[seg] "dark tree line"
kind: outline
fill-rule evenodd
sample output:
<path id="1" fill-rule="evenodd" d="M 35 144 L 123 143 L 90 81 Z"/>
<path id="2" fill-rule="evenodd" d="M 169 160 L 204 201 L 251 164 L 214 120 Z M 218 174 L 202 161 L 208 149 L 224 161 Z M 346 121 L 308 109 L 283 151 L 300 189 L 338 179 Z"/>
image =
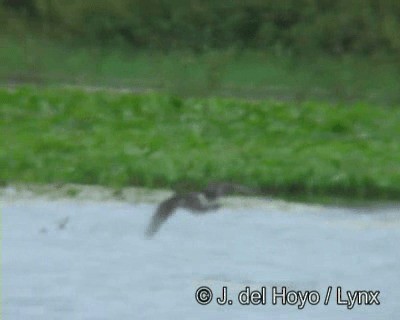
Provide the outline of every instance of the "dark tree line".
<path id="1" fill-rule="evenodd" d="M 374 53 L 400 53 L 400 0 L 274 0 L 232 1 L 220 0 L 98 0 L 93 1 L 71 0 L 2 0 L 0 10 L 2 19 L 12 17 L 33 25 L 39 29 L 43 25 L 55 37 L 101 44 L 113 44 L 120 42 L 136 47 L 168 50 L 175 49 L 188 49 L 200 51 L 212 48 L 231 48 L 238 49 L 249 48 L 265 50 L 279 49 L 292 51 L 296 53 L 307 53 L 318 51 L 334 54 L 353 53 L 369 54 Z"/>

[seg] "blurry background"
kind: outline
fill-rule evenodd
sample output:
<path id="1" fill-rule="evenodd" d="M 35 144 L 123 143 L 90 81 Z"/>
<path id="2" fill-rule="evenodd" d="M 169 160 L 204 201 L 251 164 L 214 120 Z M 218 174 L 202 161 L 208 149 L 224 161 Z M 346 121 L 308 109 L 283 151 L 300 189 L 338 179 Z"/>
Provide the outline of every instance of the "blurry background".
<path id="1" fill-rule="evenodd" d="M 0 184 L 21 183 L 70 183 L 104 185 L 118 189 L 127 186 L 163 187 L 179 189 L 200 188 L 211 180 L 239 182 L 259 188 L 266 194 L 331 195 L 365 198 L 398 198 L 400 191 L 400 147 L 398 140 L 400 133 L 400 3 L 396 0 L 376 1 L 359 0 L 319 1 L 310 0 L 260 1 L 209 1 L 120 0 L 108 1 L 2 0 L 0 8 L 0 83 L 6 88 L 0 89 L 0 126 L 7 139 L 0 143 Z M 35 84 L 8 91 L 13 85 Z M 65 90 L 65 85 L 74 85 L 75 89 Z"/>
<path id="2" fill-rule="evenodd" d="M 399 314 L 400 288 L 400 221 L 398 200 L 400 193 L 400 0 L 341 0 L 241 1 L 205 0 L 116 0 L 110 1 L 0 0 L 0 153 L 0 195 L 2 214 L 3 315 L 5 319 L 132 319 L 178 319 L 183 313 L 190 319 L 227 319 L 232 315 L 255 319 L 397 319 Z M 248 284 L 253 289 L 277 284 L 294 290 L 325 290 L 340 285 L 346 290 L 382 290 L 381 306 L 358 306 L 350 311 L 333 303 L 299 310 L 294 306 L 243 307 L 237 304 L 224 308 L 213 303 L 206 307 L 196 304 L 194 294 L 200 285 L 209 285 L 218 296 L 222 285 L 227 285 L 233 297 Z M 129 191 L 130 187 L 199 190 L 210 181 L 232 181 L 261 190 L 258 202 L 240 200 L 200 219 L 182 211 L 169 220 L 154 240 L 148 242 L 143 236 L 157 203 L 145 203 L 146 190 Z M 291 200 L 334 204 L 334 207 L 304 205 L 273 199 L 278 197 Z M 149 197 L 158 203 L 165 199 L 163 194 Z"/>
<path id="3" fill-rule="evenodd" d="M 133 90 L 154 89 L 192 96 L 215 94 L 259 98 L 269 97 L 288 100 L 300 100 L 312 98 L 332 100 L 368 100 L 391 105 L 400 101 L 400 2 L 396 0 L 373 1 L 369 0 L 318 1 L 314 0 L 252 1 L 170 0 L 59 1 L 49 0 L 1 0 L 0 5 L 0 80 L 2 84 L 21 83 L 99 85 L 129 88 Z"/>

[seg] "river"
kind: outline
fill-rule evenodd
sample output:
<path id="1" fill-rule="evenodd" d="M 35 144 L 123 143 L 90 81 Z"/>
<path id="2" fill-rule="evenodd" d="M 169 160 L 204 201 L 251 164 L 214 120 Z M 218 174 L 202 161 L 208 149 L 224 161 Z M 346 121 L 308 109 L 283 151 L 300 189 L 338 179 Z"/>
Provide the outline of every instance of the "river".
<path id="1" fill-rule="evenodd" d="M 151 240 L 145 238 L 144 232 L 155 209 L 156 204 L 113 200 L 101 201 L 67 199 L 2 199 L 2 283 L 3 319 L 15 320 L 92 319 L 329 319 L 396 319 L 400 313 L 400 208 L 395 205 L 380 206 L 330 207 L 289 203 L 265 199 L 265 204 L 250 206 L 245 202 L 225 207 L 213 213 L 201 216 L 192 215 L 184 210 L 179 210 Z M 224 286 L 229 303 L 219 306 L 217 298 L 222 296 Z M 196 298 L 206 304 L 198 304 Z"/>

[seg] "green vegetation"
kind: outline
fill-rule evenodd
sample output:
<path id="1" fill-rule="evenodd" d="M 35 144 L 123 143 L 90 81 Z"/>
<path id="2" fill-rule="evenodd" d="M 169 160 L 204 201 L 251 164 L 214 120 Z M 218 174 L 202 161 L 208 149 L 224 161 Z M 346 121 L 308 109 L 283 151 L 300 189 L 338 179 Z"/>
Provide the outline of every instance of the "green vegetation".
<path id="1" fill-rule="evenodd" d="M 88 42 L 102 46 L 106 44 L 118 45 L 123 43 L 135 48 L 149 48 L 165 50 L 190 49 L 198 52 L 213 49 L 221 49 L 234 48 L 238 50 L 249 48 L 267 51 L 280 49 L 301 55 L 308 54 L 314 56 L 316 51 L 332 54 L 354 53 L 365 54 L 400 54 L 400 39 L 398 30 L 400 29 L 400 5 L 398 0 L 335 0 L 283 0 L 277 1 L 253 0 L 249 1 L 179 0 L 112 0 L 83 1 L 71 0 L 63 2 L 48 0 L 3 0 L 0 6 L 0 18 L 2 22 L 3 32 L 34 30 L 54 38 L 76 42 Z"/>
<path id="2" fill-rule="evenodd" d="M 0 19 L 2 26 L 0 33 L 0 83 L 7 85 L 16 83 L 51 84 L 70 84 L 130 88 L 136 91 L 154 90 L 183 97 L 231 96 L 249 99 L 270 99 L 295 102 L 315 100 L 337 103 L 354 103 L 361 100 L 374 105 L 400 105 L 400 2 L 396 0 L 339 0 L 335 1 L 293 0 L 269 1 L 260 0 L 244 1 L 226 1 L 196 0 L 184 1 L 146 0 L 85 1 L 71 0 L 65 3 L 51 0 L 3 0 L 0 4 Z"/>
<path id="3" fill-rule="evenodd" d="M 400 101 L 400 65 L 379 57 L 358 57 L 352 56 L 330 57 L 321 55 L 313 58 L 301 58 L 283 54 L 272 54 L 250 51 L 239 53 L 232 51 L 211 51 L 201 54 L 186 52 L 176 52 L 164 53 L 153 51 L 136 51 L 126 48 L 68 46 L 62 43 L 37 38 L 19 39 L 4 36 L 0 40 L 4 45 L 0 47 L 0 58 L 4 63 L 0 64 L 0 82 L 8 83 L 69 84 L 129 88 L 139 91 L 151 89 L 182 96 L 231 96 L 254 99 L 271 99 L 289 101 L 321 100 L 331 102 L 352 102 L 360 100 L 367 101 L 373 104 L 398 105 Z"/>
<path id="4" fill-rule="evenodd" d="M 154 0 L 77 1 L 60 2 L 49 0 L 5 0 L 0 3 L 0 61 L 0 82 L 7 88 L 0 90 L 0 185 L 15 182 L 64 183 L 84 183 L 112 186 L 120 196 L 122 187 L 131 185 L 184 188 L 198 187 L 210 180 L 233 180 L 259 187 L 262 191 L 300 196 L 333 195 L 355 197 L 398 197 L 400 193 L 399 158 L 400 114 L 400 5 L 398 0 L 342 0 L 334 1 L 294 0 L 268 1 Z M 90 86 L 129 89 L 130 94 L 109 90 L 89 91 Z M 9 90 L 11 84 L 31 83 L 43 85 L 42 89 L 28 87 Z M 74 84 L 85 89 L 60 89 L 66 84 Z M 76 191 L 72 187 L 67 194 L 74 195 Z"/>
<path id="5" fill-rule="evenodd" d="M 0 89 L 0 178 L 3 183 L 22 182 L 99 184 L 117 188 L 131 185 L 191 188 L 203 185 L 210 180 L 238 181 L 259 188 L 265 192 L 282 194 L 341 195 L 352 197 L 397 198 L 400 194 L 400 109 L 362 103 L 348 104 L 333 104 L 313 102 L 293 103 L 267 101 L 253 102 L 229 99 L 180 98 L 164 94 L 132 94 L 107 91 L 86 92 L 82 90 L 26 87 L 13 90 Z"/>

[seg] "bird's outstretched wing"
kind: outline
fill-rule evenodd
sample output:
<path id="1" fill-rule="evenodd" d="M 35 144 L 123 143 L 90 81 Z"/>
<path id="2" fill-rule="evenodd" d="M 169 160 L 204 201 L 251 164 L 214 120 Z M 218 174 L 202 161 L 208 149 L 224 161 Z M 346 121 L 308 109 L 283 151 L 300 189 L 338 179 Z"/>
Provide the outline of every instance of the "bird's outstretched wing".
<path id="1" fill-rule="evenodd" d="M 178 195 L 174 195 L 161 203 L 158 207 L 154 215 L 153 216 L 149 226 L 146 232 L 146 236 L 148 237 L 152 237 L 160 228 L 165 222 L 175 211 L 180 204 L 181 200 L 179 196 Z"/>
<path id="2" fill-rule="evenodd" d="M 217 209 L 221 206 L 216 201 L 218 198 L 223 196 L 237 193 L 249 195 L 255 193 L 255 191 L 247 187 L 241 185 L 230 183 L 211 183 L 201 192 L 193 192 L 181 194 L 176 194 L 161 203 L 153 216 L 149 226 L 146 232 L 146 237 L 152 237 L 160 228 L 170 216 L 172 216 L 175 211 L 178 207 L 186 208 L 195 213 L 201 213 Z"/>

